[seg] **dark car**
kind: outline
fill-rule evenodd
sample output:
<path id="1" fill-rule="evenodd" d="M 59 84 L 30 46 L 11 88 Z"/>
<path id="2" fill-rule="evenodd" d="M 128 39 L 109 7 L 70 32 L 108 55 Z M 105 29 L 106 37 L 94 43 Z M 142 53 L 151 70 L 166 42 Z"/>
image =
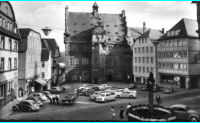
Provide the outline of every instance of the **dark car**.
<path id="1" fill-rule="evenodd" d="M 174 110 L 177 114 L 177 119 L 186 120 L 192 122 L 200 122 L 200 112 L 192 109 L 192 108 L 186 105 L 182 104 L 176 104 L 170 107 L 170 108 Z"/>
<path id="2" fill-rule="evenodd" d="M 29 96 L 24 100 L 32 100 L 37 103 L 40 105 L 38 106 L 43 106 L 43 102 L 41 101 L 42 100 L 37 97 Z"/>
<path id="3" fill-rule="evenodd" d="M 136 89 L 137 88 L 137 84 L 135 83 L 131 83 L 133 84 L 129 84 L 128 88 L 131 89 Z"/>
<path id="4" fill-rule="evenodd" d="M 30 100 L 25 100 L 21 101 L 17 104 L 12 107 L 13 111 L 21 110 L 28 111 L 38 111 L 40 108 L 38 104 L 39 103 L 34 102 L 36 101 Z"/>
<path id="5" fill-rule="evenodd" d="M 76 99 L 75 95 L 71 94 L 67 94 L 69 95 L 65 95 L 64 98 L 63 97 L 61 101 L 65 104 L 75 104 Z"/>
<path id="6" fill-rule="evenodd" d="M 147 85 L 144 85 L 140 87 L 140 91 L 147 91 Z"/>

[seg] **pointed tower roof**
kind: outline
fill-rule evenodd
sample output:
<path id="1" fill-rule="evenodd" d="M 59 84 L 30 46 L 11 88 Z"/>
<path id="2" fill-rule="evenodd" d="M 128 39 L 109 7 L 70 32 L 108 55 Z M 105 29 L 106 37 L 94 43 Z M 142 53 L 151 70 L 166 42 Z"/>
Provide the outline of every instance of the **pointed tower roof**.
<path id="1" fill-rule="evenodd" d="M 95 4 L 94 2 L 93 7 L 98 7 L 98 6 L 95 0 Z"/>

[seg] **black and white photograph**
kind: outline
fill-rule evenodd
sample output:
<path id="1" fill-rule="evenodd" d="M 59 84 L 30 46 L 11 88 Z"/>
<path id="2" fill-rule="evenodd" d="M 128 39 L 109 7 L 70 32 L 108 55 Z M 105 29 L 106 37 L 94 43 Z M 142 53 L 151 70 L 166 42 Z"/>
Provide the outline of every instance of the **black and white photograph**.
<path id="1" fill-rule="evenodd" d="M 185 122 L 200 122 L 200 1 L 0 1 L 0 122 L 14 121 L 18 122 L 22 121 L 31 122 L 38 121 L 63 122 L 105 122 Z"/>

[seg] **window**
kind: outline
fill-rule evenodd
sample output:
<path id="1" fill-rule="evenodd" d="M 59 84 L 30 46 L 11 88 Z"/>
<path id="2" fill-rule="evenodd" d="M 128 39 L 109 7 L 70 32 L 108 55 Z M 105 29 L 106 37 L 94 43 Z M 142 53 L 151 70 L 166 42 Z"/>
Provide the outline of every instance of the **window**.
<path id="1" fill-rule="evenodd" d="M 149 47 L 146 47 L 146 53 L 149 53 Z"/>
<path id="2" fill-rule="evenodd" d="M 158 63 L 158 68 L 161 68 L 161 63 Z"/>
<path id="3" fill-rule="evenodd" d="M 176 43 L 178 43 L 175 39 L 174 41 L 174 45 L 175 47 L 179 44 Z"/>
<path id="4" fill-rule="evenodd" d="M 14 58 L 14 69 L 17 69 L 17 58 Z"/>
<path id="5" fill-rule="evenodd" d="M 141 62 L 141 57 L 138 57 L 139 61 L 140 64 Z"/>
<path id="6" fill-rule="evenodd" d="M 167 37 L 170 37 L 170 31 L 167 32 Z"/>
<path id="7" fill-rule="evenodd" d="M 161 58 L 161 53 L 158 53 L 158 58 Z"/>
<path id="8" fill-rule="evenodd" d="M 143 73 L 145 73 L 145 67 L 143 67 Z"/>
<path id="9" fill-rule="evenodd" d="M 179 55 L 178 52 L 174 52 L 174 58 L 178 58 Z"/>
<path id="10" fill-rule="evenodd" d="M 153 58 L 154 57 L 151 57 L 151 61 L 152 65 L 154 61 Z"/>
<path id="11" fill-rule="evenodd" d="M 147 38 L 145 38 L 145 43 L 147 43 Z"/>
<path id="12" fill-rule="evenodd" d="M 167 46 L 165 47 L 169 47 L 169 41 L 167 41 L 165 45 Z"/>
<path id="13" fill-rule="evenodd" d="M 137 57 L 135 57 L 135 63 L 137 63 Z"/>
<path id="14" fill-rule="evenodd" d="M 182 52 L 179 52 L 178 58 L 182 58 L 183 56 L 182 57 Z"/>
<path id="15" fill-rule="evenodd" d="M 5 37 L 1 37 L 0 48 L 0 49 L 4 49 L 5 47 L 4 43 L 5 45 Z"/>
<path id="16" fill-rule="evenodd" d="M 142 40 L 142 43 L 144 43 L 144 37 Z"/>
<path id="17" fill-rule="evenodd" d="M 142 53 L 145 53 L 145 49 L 146 48 L 142 47 Z"/>
<path id="18" fill-rule="evenodd" d="M 10 24 L 10 31 L 14 30 L 12 28 L 12 24 Z"/>
<path id="19" fill-rule="evenodd" d="M 108 50 L 111 51 L 112 50 L 112 46 L 108 46 Z"/>
<path id="20" fill-rule="evenodd" d="M 4 58 L 1 58 L 0 67 L 0 71 L 4 71 L 4 62 L 5 64 Z"/>
<path id="21" fill-rule="evenodd" d="M 170 63 L 170 69 L 173 69 L 174 67 L 173 63 Z"/>
<path id="22" fill-rule="evenodd" d="M 171 36 L 174 36 L 174 31 L 171 31 Z"/>
<path id="23" fill-rule="evenodd" d="M 7 30 L 10 30 L 10 25 L 8 21 L 7 26 Z"/>
<path id="24" fill-rule="evenodd" d="M 161 44 L 161 47 L 165 47 L 165 43 L 164 40 Z"/>
<path id="25" fill-rule="evenodd" d="M 170 52 L 170 58 L 173 58 L 173 52 Z"/>
<path id="26" fill-rule="evenodd" d="M 187 46 L 187 40 L 185 39 L 181 41 L 183 42 L 183 46 Z"/>
<path id="27" fill-rule="evenodd" d="M 14 46 L 13 50 L 16 51 L 17 51 L 17 41 L 14 41 Z"/>
<path id="28" fill-rule="evenodd" d="M 108 58 L 108 66 L 112 66 L 113 64 L 113 59 L 112 58 Z"/>
<path id="29" fill-rule="evenodd" d="M 149 63 L 149 57 L 146 57 L 146 63 Z"/>
<path id="30" fill-rule="evenodd" d="M 42 62 L 42 66 L 44 69 L 45 65 L 45 62 Z"/>
<path id="31" fill-rule="evenodd" d="M 139 67 L 139 74 L 141 71 L 141 67 Z"/>
<path id="32" fill-rule="evenodd" d="M 8 70 L 11 70 L 11 58 L 8 58 L 8 68 L 7 66 Z"/>
<path id="33" fill-rule="evenodd" d="M 42 72 L 42 78 L 45 78 L 45 74 L 46 73 Z"/>
<path id="34" fill-rule="evenodd" d="M 11 93 L 11 82 L 8 82 L 7 85 L 7 95 Z"/>
<path id="35" fill-rule="evenodd" d="M 186 58 L 187 58 L 187 52 L 183 52 L 183 57 Z"/>
<path id="36" fill-rule="evenodd" d="M 186 112 L 187 111 L 183 108 L 178 107 L 178 109 L 177 107 L 178 111 L 182 112 Z"/>
<path id="37" fill-rule="evenodd" d="M 153 45 L 151 48 L 151 53 L 153 53 Z"/>
<path id="38" fill-rule="evenodd" d="M 11 50 L 12 45 L 12 41 L 13 40 L 9 39 L 8 44 L 8 50 Z"/>
<path id="39" fill-rule="evenodd" d="M 174 69 L 178 70 L 176 69 L 178 69 L 178 64 L 176 62 L 174 65 Z"/>
<path id="40" fill-rule="evenodd" d="M 154 69 L 155 68 L 151 67 L 151 72 L 154 73 Z"/>
<path id="41" fill-rule="evenodd" d="M 3 18 L 3 28 L 5 28 L 6 24 L 5 20 Z"/>
<path id="42" fill-rule="evenodd" d="M 5 84 L 4 85 L 0 85 L 0 99 L 3 98 L 4 98 L 4 96 Z"/>
<path id="43" fill-rule="evenodd" d="M 183 70 L 187 70 L 187 64 L 183 64 Z"/>
<path id="44" fill-rule="evenodd" d="M 139 45 L 141 43 L 141 39 L 139 39 Z"/>
<path id="45" fill-rule="evenodd" d="M 145 63 L 145 57 L 142 57 L 142 63 Z"/>
<path id="46" fill-rule="evenodd" d="M 138 53 L 140 53 L 140 48 L 138 48 Z"/>
<path id="47" fill-rule="evenodd" d="M 135 72 L 137 72 L 137 66 L 135 66 Z"/>
<path id="48" fill-rule="evenodd" d="M 70 66 L 75 66 L 74 61 L 74 59 L 72 58 L 70 58 Z"/>
<path id="49" fill-rule="evenodd" d="M 173 47 L 173 41 L 169 41 L 170 48 L 171 47 Z"/>
<path id="50" fill-rule="evenodd" d="M 178 40 L 178 46 L 182 46 L 182 40 Z"/>
<path id="51" fill-rule="evenodd" d="M 135 48 L 135 54 L 137 54 L 137 48 Z"/>

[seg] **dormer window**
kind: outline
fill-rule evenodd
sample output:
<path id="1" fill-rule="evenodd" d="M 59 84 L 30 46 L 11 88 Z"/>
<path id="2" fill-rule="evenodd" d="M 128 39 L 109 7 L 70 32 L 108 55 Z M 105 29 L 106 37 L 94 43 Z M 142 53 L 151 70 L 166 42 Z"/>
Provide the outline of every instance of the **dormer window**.
<path id="1" fill-rule="evenodd" d="M 74 23 L 74 25 L 77 25 L 77 23 Z"/>
<path id="2" fill-rule="evenodd" d="M 108 27 L 109 27 L 109 25 L 105 25 Z"/>
<path id="3" fill-rule="evenodd" d="M 167 37 L 170 37 L 170 31 L 167 32 Z"/>
<path id="4" fill-rule="evenodd" d="M 175 30 L 175 36 L 180 34 L 180 30 Z"/>
<path id="5" fill-rule="evenodd" d="M 118 41 L 119 41 L 119 38 L 115 39 Z"/>
<path id="6" fill-rule="evenodd" d="M 174 36 L 174 31 L 171 31 L 171 36 Z"/>
<path id="7" fill-rule="evenodd" d="M 118 34 L 118 32 L 115 33 Z"/>
<path id="8" fill-rule="evenodd" d="M 114 26 L 117 27 L 117 25 Z"/>
<path id="9" fill-rule="evenodd" d="M 85 23 L 81 24 L 84 25 L 85 25 Z"/>

